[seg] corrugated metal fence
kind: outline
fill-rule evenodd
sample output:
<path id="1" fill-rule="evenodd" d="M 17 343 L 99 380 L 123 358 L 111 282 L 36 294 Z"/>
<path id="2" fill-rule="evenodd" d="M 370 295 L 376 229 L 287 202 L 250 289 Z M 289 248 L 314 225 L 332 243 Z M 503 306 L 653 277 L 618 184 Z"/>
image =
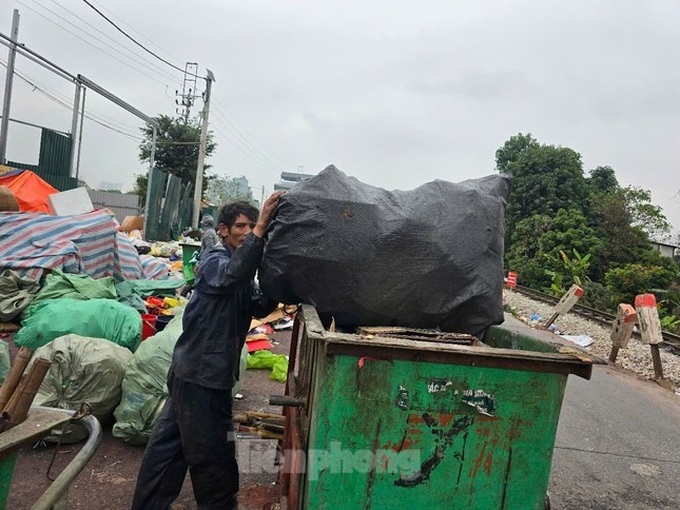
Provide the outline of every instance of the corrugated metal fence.
<path id="1" fill-rule="evenodd" d="M 109 208 L 114 214 L 117 219 L 121 224 L 126 216 L 136 216 L 140 214 L 140 200 L 138 195 L 134 194 L 125 194 L 112 192 L 93 190 L 88 190 L 89 195 L 94 207 L 97 209 Z"/>

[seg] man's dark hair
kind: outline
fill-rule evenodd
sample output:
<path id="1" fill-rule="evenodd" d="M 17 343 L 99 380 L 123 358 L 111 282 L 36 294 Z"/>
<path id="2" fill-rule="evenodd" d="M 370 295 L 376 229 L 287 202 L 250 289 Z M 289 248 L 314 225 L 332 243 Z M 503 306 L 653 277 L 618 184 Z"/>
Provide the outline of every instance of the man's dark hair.
<path id="1" fill-rule="evenodd" d="M 237 202 L 228 203 L 223 206 L 220 211 L 218 223 L 221 223 L 225 225 L 229 228 L 233 226 L 238 216 L 242 214 L 252 221 L 257 222 L 259 214 L 258 209 L 249 203 L 244 201 L 235 201 Z"/>

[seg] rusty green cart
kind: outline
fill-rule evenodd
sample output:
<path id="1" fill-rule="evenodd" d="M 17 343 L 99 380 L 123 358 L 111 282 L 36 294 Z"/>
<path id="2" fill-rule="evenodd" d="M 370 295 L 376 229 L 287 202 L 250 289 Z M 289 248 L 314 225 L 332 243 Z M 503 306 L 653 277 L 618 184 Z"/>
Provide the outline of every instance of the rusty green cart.
<path id="1" fill-rule="evenodd" d="M 66 410 L 35 406 L 30 409 L 27 419 L 22 423 L 0 434 L 0 509 L 5 510 L 18 451 L 22 448 L 33 445 L 38 440 L 48 435 L 51 430 L 64 426 L 73 420 L 75 412 Z M 32 506 L 32 510 L 67 509 L 68 490 L 71 484 L 95 453 L 102 439 L 102 430 L 99 422 L 93 415 L 86 415 L 78 419 L 84 426 L 88 434 L 87 441 L 76 455 Z"/>
<path id="2" fill-rule="evenodd" d="M 528 510 L 544 508 L 559 417 L 568 374 L 590 379 L 593 363 L 600 362 L 577 348 L 568 346 L 551 333 L 533 330 L 509 317 L 504 325 L 490 328 L 482 343 L 470 337 L 394 329 L 365 329 L 363 333 L 345 334 L 326 330 L 313 307 L 304 305 L 294 326 L 288 382 L 285 397 L 286 432 L 283 446 L 284 460 L 281 472 L 282 491 L 290 509 L 397 509 L 432 508 Z"/>

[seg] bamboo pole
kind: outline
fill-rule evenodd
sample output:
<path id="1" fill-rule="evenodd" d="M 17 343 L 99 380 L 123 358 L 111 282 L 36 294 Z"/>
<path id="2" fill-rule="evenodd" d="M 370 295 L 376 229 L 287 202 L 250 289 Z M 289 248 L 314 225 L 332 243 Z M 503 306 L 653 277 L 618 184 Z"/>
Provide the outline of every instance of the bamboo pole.
<path id="1" fill-rule="evenodd" d="M 0 412 L 2 412 L 20 383 L 22 376 L 28 364 L 33 353 L 33 351 L 25 347 L 21 347 L 17 353 L 13 364 L 7 377 L 0 388 Z"/>
<path id="2" fill-rule="evenodd" d="M 51 361 L 39 357 L 33 364 L 27 374 L 22 380 L 3 411 L 10 415 L 9 423 L 4 425 L 3 431 L 24 421 L 42 382 L 51 365 Z"/>

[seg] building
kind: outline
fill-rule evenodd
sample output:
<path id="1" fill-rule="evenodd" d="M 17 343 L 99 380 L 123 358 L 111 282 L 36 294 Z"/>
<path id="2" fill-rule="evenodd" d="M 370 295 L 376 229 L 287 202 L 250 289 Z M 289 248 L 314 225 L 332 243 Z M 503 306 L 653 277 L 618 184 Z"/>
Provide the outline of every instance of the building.
<path id="1" fill-rule="evenodd" d="M 680 247 L 676 244 L 671 244 L 667 242 L 654 241 L 650 241 L 650 243 L 661 255 L 672 258 L 676 256 L 680 255 Z"/>
<path id="2" fill-rule="evenodd" d="M 275 190 L 289 190 L 299 183 L 311 179 L 315 175 L 308 174 L 288 172 L 281 172 L 281 180 L 273 186 Z"/>

